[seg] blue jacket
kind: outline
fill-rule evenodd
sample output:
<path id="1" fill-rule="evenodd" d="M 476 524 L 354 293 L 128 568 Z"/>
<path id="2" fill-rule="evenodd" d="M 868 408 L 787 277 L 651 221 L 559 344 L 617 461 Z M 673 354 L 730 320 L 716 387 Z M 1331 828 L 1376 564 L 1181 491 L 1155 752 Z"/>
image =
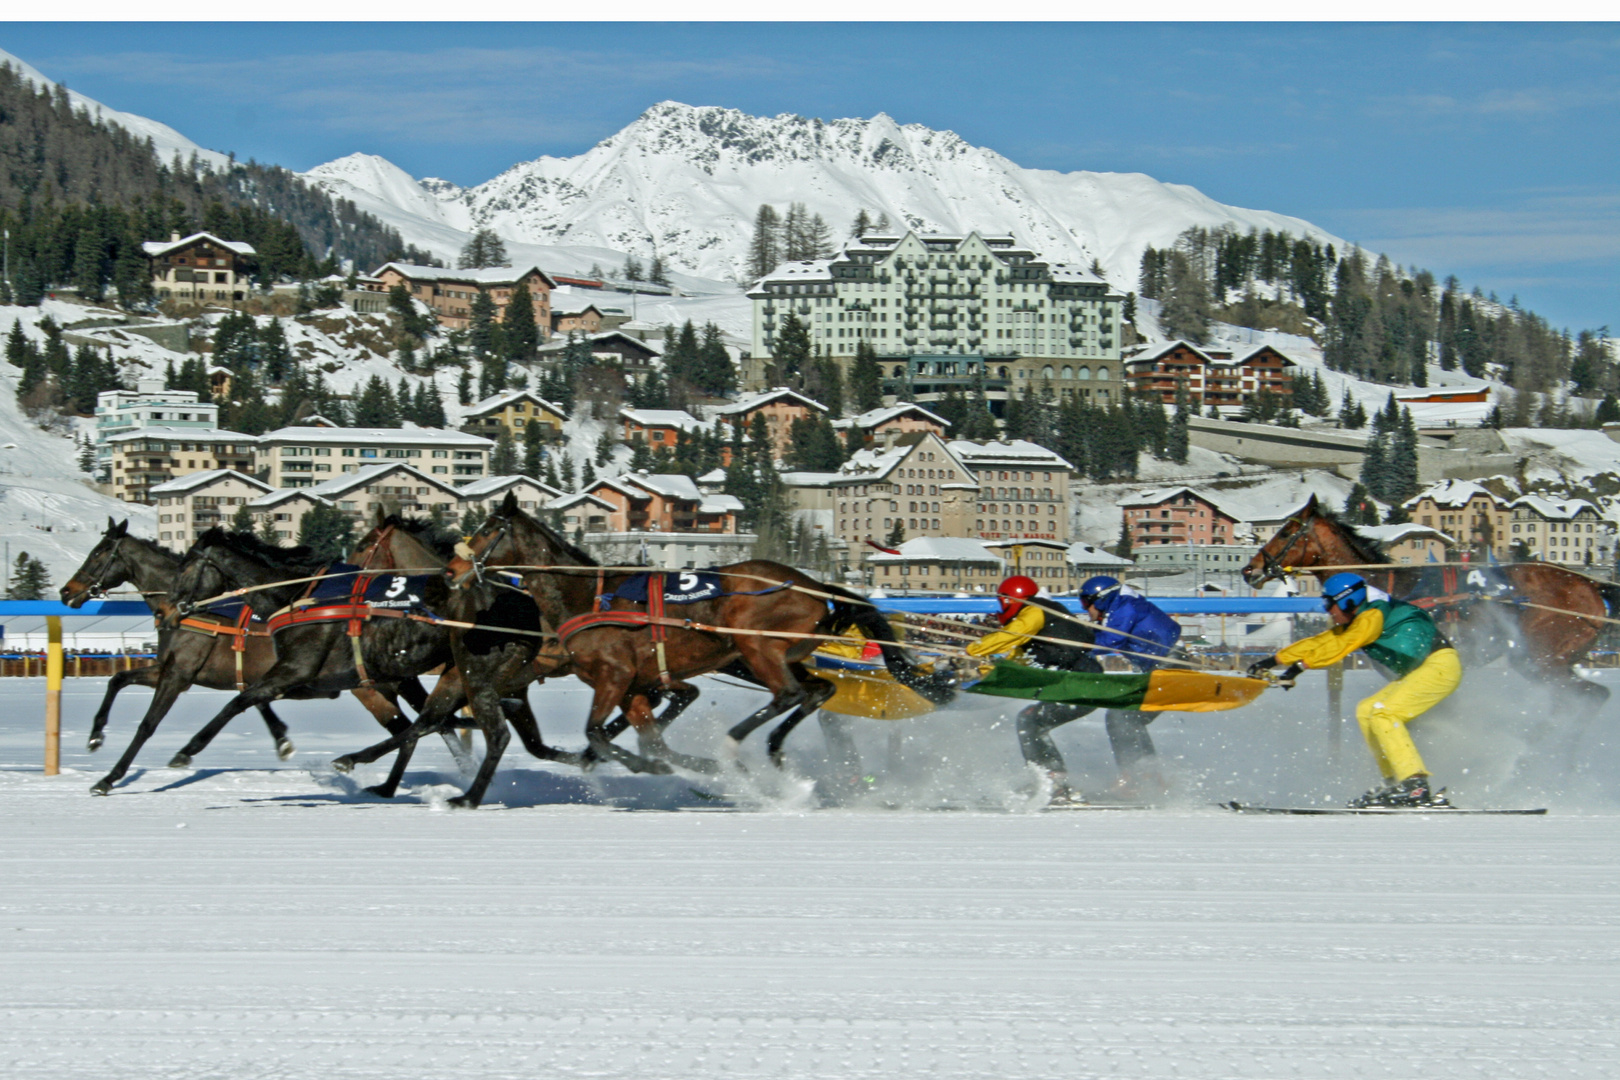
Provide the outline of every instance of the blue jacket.
<path id="1" fill-rule="evenodd" d="M 1095 634 L 1095 644 L 1102 648 L 1162 656 L 1168 654 L 1181 635 L 1181 626 L 1144 597 L 1117 593 L 1100 599 L 1097 609 L 1103 616 L 1103 625 Z M 1156 666 L 1153 661 L 1140 656 L 1126 656 L 1137 668 L 1147 670 Z"/>

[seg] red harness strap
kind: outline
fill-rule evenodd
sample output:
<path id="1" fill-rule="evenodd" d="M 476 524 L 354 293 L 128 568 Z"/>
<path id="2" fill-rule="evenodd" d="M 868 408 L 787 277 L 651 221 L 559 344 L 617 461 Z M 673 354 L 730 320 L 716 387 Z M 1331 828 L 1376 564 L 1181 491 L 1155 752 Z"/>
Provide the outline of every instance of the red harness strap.
<path id="1" fill-rule="evenodd" d="M 195 617 L 183 618 L 179 624 L 183 628 L 216 636 L 228 636 L 232 638 L 231 647 L 235 655 L 236 687 L 239 693 L 245 689 L 244 666 L 244 654 L 248 636 L 267 637 L 271 630 L 249 630 L 248 625 L 252 616 L 251 608 L 245 603 L 234 623 L 215 622 Z"/>

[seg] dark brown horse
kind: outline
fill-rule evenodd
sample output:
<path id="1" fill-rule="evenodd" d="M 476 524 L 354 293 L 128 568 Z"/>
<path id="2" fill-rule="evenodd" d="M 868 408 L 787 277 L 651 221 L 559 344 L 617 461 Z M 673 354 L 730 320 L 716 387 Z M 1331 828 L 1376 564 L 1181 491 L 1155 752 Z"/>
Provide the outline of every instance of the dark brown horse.
<path id="1" fill-rule="evenodd" d="M 93 722 L 87 746 L 92 752 L 101 746 L 112 703 L 121 689 L 132 684 L 153 687 L 154 696 L 129 747 L 111 772 L 91 789 L 95 794 L 107 794 L 166 715 L 179 695 L 194 685 L 214 689 L 238 689 L 263 677 L 275 662 L 275 651 L 262 626 L 238 627 L 235 620 L 203 610 L 181 620 L 174 618 L 173 590 L 181 559 L 158 544 L 128 535 L 127 524 L 110 521 L 105 535 L 60 592 L 65 605 L 77 608 L 91 598 L 130 582 L 141 592 L 159 620 L 159 646 L 157 663 L 114 674 Z M 393 686 L 382 688 L 354 688 L 354 695 L 384 727 L 403 725 Z M 258 706 L 283 761 L 295 751 L 286 727 L 266 702 Z M 425 689 L 414 679 L 399 685 L 396 691 L 416 708 L 428 698 Z M 336 698 L 338 692 L 299 692 L 288 696 L 298 698 Z M 170 764 L 179 767 L 189 763 L 189 756 L 181 754 Z"/>
<path id="2" fill-rule="evenodd" d="M 1244 580 L 1253 587 L 1283 577 L 1292 569 L 1306 570 L 1323 581 L 1340 567 L 1351 566 L 1372 585 L 1429 609 L 1444 633 L 1458 647 L 1466 666 L 1484 664 L 1504 655 L 1516 671 L 1568 694 L 1578 705 L 1578 721 L 1589 720 L 1609 697 L 1607 687 L 1578 677 L 1572 669 L 1591 649 L 1607 625 L 1599 620 L 1620 613 L 1620 586 L 1595 580 L 1553 564 L 1534 562 L 1461 566 L 1391 565 L 1374 544 L 1318 506 L 1314 497 L 1296 513 L 1243 569 Z"/>

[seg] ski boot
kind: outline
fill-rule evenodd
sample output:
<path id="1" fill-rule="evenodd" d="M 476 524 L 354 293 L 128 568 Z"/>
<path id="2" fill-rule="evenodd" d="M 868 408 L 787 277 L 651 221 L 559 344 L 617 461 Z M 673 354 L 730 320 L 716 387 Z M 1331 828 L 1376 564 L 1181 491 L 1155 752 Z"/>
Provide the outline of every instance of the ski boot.
<path id="1" fill-rule="evenodd" d="M 1447 808 L 1451 806 L 1445 795 L 1444 789 L 1435 792 L 1427 775 L 1416 774 L 1393 784 L 1373 790 L 1350 802 L 1348 806 L 1355 809 L 1376 808 Z"/>
<path id="2" fill-rule="evenodd" d="M 1051 787 L 1051 794 L 1047 802 L 1047 806 L 1063 807 L 1084 806 L 1089 804 L 1083 793 L 1069 785 L 1066 774 L 1049 771 L 1046 775 Z"/>

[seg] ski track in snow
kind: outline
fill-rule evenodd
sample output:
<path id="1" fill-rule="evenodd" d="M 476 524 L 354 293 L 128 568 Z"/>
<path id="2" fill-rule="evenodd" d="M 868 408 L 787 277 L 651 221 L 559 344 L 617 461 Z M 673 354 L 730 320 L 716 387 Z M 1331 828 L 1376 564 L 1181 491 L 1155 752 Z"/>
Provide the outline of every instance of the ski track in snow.
<path id="1" fill-rule="evenodd" d="M 189 692 L 110 799 L 85 794 L 122 746 L 149 694 L 127 691 L 99 756 L 82 750 L 101 680 L 69 680 L 64 707 L 64 775 L 39 775 L 41 680 L 0 682 L 0 863 L 0 1075 L 25 1079 L 531 1077 L 1311 1077 L 1609 1077 L 1617 1074 L 1620 849 L 1613 843 L 1617 754 L 1603 721 L 1584 735 L 1581 773 L 1567 778 L 1525 739 L 1545 707 L 1514 675 L 1474 673 L 1456 705 L 1420 725 L 1418 740 L 1436 773 L 1465 805 L 1550 804 L 1545 819 L 1249 818 L 1208 808 L 1213 798 L 1342 799 L 1373 779 L 1351 723 L 1338 766 L 1326 750 L 1319 683 L 1229 714 L 1162 717 L 1152 729 L 1184 801 L 1155 811 L 1054 814 L 803 808 L 802 785 L 773 778 L 754 738 L 743 753 L 760 785 L 780 784 L 785 796 L 750 799 L 751 813 L 702 812 L 689 779 L 555 770 L 509 751 L 484 811 L 446 813 L 442 799 L 461 785 L 437 739 L 422 744 L 401 798 L 387 804 L 358 791 L 381 776 L 387 760 L 340 778 L 326 766 L 332 754 L 373 742 L 378 731 L 351 700 L 280 705 L 301 751 L 279 764 L 257 719 L 241 718 L 186 773 L 160 766 L 228 695 Z M 885 724 L 857 722 L 861 751 L 885 796 L 904 804 L 1005 799 L 1020 777 L 1007 702 L 979 701 L 906 724 L 901 762 L 885 769 Z M 670 732 L 675 746 L 702 753 L 757 696 L 703 682 L 704 698 Z M 586 691 L 572 681 L 535 692 L 548 741 L 577 748 Z M 1096 715 L 1058 732 L 1077 777 L 1098 786 L 1113 775 Z M 823 768 L 820 732 L 807 723 L 788 742 L 794 771 L 812 778 Z M 1352 672 L 1346 702 L 1375 683 Z"/>

